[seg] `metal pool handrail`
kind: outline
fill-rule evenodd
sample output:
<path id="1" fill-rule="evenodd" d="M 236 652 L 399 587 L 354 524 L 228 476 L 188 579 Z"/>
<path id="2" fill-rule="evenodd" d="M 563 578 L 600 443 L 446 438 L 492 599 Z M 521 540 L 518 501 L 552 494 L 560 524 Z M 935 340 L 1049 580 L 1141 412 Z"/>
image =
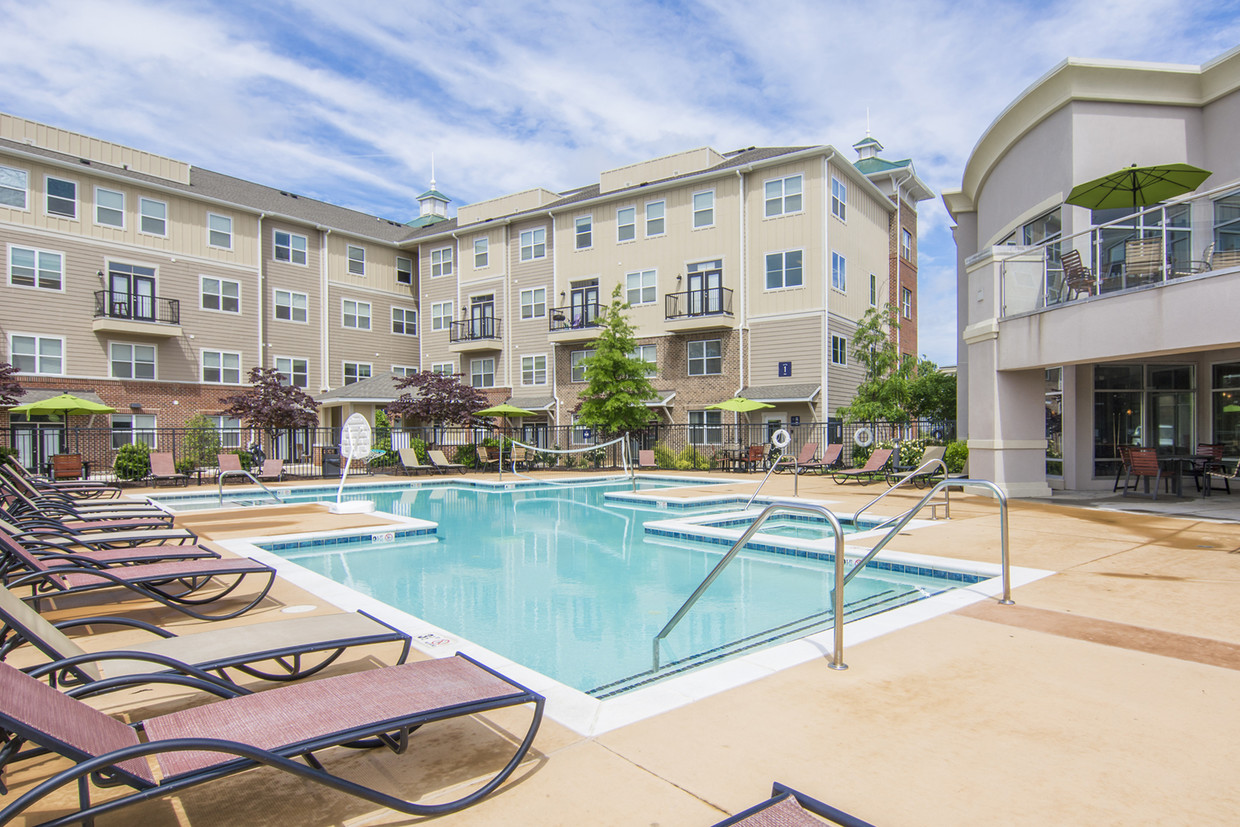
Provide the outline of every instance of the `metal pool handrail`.
<path id="1" fill-rule="evenodd" d="M 745 507 L 749 508 L 757 497 L 765 483 L 775 471 L 787 455 L 783 453 L 782 449 L 776 449 L 780 451 L 778 456 L 772 463 L 766 474 L 747 502 Z M 794 496 L 798 496 L 798 485 L 799 475 L 794 467 Z"/>
<path id="2" fill-rule="evenodd" d="M 940 459 L 932 459 L 925 463 L 857 510 L 853 516 L 854 524 L 858 524 L 861 514 L 903 485 L 911 481 L 928 469 L 936 465 L 942 467 L 945 479 L 949 472 L 946 463 Z M 874 528 L 880 529 L 903 516 L 902 514 L 884 521 Z M 949 498 L 950 494 L 945 492 L 945 498 Z"/>
<path id="3" fill-rule="evenodd" d="M 253 475 L 249 472 L 244 470 L 228 470 L 219 474 L 218 481 L 219 506 L 223 507 L 223 491 L 222 487 L 224 479 L 229 476 L 241 475 L 248 478 L 261 488 L 277 503 L 282 504 L 283 502 L 277 494 L 266 486 Z"/>
<path id="4" fill-rule="evenodd" d="M 797 512 L 821 516 L 829 522 L 835 537 L 835 584 L 842 584 L 844 577 L 844 534 L 838 518 L 826 507 L 814 504 L 775 503 L 766 507 L 695 590 L 653 640 L 653 671 L 657 672 L 659 668 L 660 643 L 673 629 L 726 567 L 772 514 L 777 511 Z M 834 635 L 834 648 L 833 659 L 829 666 L 840 671 L 848 668 L 843 662 L 843 587 L 833 589 Z"/>

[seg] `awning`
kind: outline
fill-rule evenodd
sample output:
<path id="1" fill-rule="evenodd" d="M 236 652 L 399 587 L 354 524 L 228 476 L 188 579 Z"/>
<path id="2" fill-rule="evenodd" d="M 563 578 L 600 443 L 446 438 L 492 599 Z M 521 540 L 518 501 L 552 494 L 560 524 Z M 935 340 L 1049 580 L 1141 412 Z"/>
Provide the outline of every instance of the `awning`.
<path id="1" fill-rule="evenodd" d="M 554 396 L 512 396 L 506 402 L 511 405 L 530 411 L 539 412 L 537 411 L 548 412 L 554 407 L 555 401 Z"/>
<path id="2" fill-rule="evenodd" d="M 675 397 L 677 391 L 660 391 L 658 398 L 646 402 L 646 407 L 657 408 L 666 408 L 670 407 L 671 400 Z"/>
<path id="3" fill-rule="evenodd" d="M 391 373 L 384 373 L 353 383 L 339 387 L 318 396 L 314 399 L 324 407 L 330 407 L 353 403 L 362 404 L 388 405 L 405 393 L 416 395 L 416 388 L 401 390 L 395 386 L 400 377 Z"/>
<path id="4" fill-rule="evenodd" d="M 817 398 L 821 391 L 821 385 L 813 383 L 777 385 L 765 386 L 750 386 L 743 388 L 738 395 L 750 399 L 774 404 L 781 403 L 812 403 Z"/>

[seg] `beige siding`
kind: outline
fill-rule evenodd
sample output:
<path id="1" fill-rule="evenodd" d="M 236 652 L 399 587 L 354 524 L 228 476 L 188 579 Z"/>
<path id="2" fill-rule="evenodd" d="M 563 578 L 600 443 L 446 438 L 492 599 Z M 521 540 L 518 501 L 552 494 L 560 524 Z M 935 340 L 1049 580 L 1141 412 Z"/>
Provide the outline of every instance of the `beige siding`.
<path id="1" fill-rule="evenodd" d="M 457 269 L 459 262 L 458 249 L 451 238 L 439 241 L 433 241 L 420 245 L 418 253 L 418 268 L 419 305 L 421 313 L 421 361 L 417 363 L 422 370 L 430 370 L 433 364 L 452 363 L 460 372 L 461 364 L 457 354 L 449 350 L 449 328 L 445 327 L 441 330 L 432 330 L 432 316 L 434 305 L 446 302 L 452 302 L 451 320 L 460 319 L 461 305 L 458 286 Z M 431 277 L 431 252 L 445 248 L 451 249 L 453 253 L 453 274 Z M 496 249 L 493 254 L 503 255 L 502 250 Z"/>
<path id="2" fill-rule="evenodd" d="M 762 386 L 785 384 L 819 383 L 824 381 L 823 360 L 823 314 L 817 313 L 774 320 L 755 321 L 751 326 L 749 342 L 750 348 L 747 384 Z M 790 378 L 778 376 L 778 363 L 792 361 L 793 374 Z"/>
<path id="3" fill-rule="evenodd" d="M 792 313 L 810 308 L 824 309 L 826 286 L 830 284 L 829 258 L 822 249 L 824 214 L 824 190 L 821 159 L 815 158 L 800 162 L 763 169 L 746 177 L 746 212 L 749 231 L 748 252 L 748 292 L 751 315 L 758 317 L 774 314 Z M 789 177 L 800 174 L 803 179 L 802 211 L 768 218 L 765 214 L 765 185 L 767 181 Z M 803 286 L 766 289 L 766 255 L 794 250 L 802 250 Z"/>
<path id="4" fill-rule="evenodd" d="M 872 272 L 879 277 L 880 283 L 885 282 L 889 267 L 889 252 L 890 224 L 893 214 L 886 199 L 879 200 L 833 166 L 832 172 L 848 185 L 848 204 L 844 223 L 833 216 L 829 219 L 828 250 L 824 252 L 825 284 L 831 285 L 831 252 L 839 252 L 846 260 L 847 290 L 843 293 L 830 288 L 829 307 L 831 311 L 851 319 L 859 319 L 869 308 L 869 276 Z"/>
<path id="5" fill-rule="evenodd" d="M 412 306 L 409 301 L 378 291 L 365 291 L 346 285 L 331 283 L 329 287 L 329 302 L 327 306 L 329 330 L 328 380 L 331 387 L 340 387 L 344 382 L 343 363 L 347 361 L 371 365 L 371 376 L 389 371 L 392 365 L 417 366 L 418 337 L 392 334 L 391 309 L 393 305 L 404 307 Z M 370 307 L 370 330 L 365 330 L 343 327 L 343 304 L 345 300 L 368 303 Z"/>
<path id="6" fill-rule="evenodd" d="M 67 155 L 134 171 L 188 185 L 190 178 L 190 165 L 172 159 L 31 121 L 11 115 L 0 113 L 0 137 L 53 150 Z"/>
<path id="7" fill-rule="evenodd" d="M 275 358 L 305 359 L 307 363 L 309 390 L 316 391 L 323 386 L 323 367 L 320 353 L 322 306 L 320 290 L 321 240 L 319 231 L 285 222 L 268 220 L 263 222 L 264 234 L 264 265 L 266 293 L 264 297 L 265 342 L 264 367 L 275 367 Z M 274 236 L 277 230 L 306 238 L 307 260 L 305 265 L 275 260 Z M 276 294 L 277 290 L 307 295 L 307 319 L 303 322 L 276 318 Z"/>
<path id="8" fill-rule="evenodd" d="M 865 373 L 864 367 L 857 363 L 853 356 L 853 342 L 856 330 L 856 324 L 833 314 L 828 317 L 828 335 L 843 336 L 847 343 L 847 365 L 828 364 L 829 386 L 826 396 L 827 406 L 826 416 L 834 416 L 837 408 L 850 403 L 854 398 L 857 385 L 864 379 Z M 827 358 L 830 359 L 830 338 L 827 340 Z"/>

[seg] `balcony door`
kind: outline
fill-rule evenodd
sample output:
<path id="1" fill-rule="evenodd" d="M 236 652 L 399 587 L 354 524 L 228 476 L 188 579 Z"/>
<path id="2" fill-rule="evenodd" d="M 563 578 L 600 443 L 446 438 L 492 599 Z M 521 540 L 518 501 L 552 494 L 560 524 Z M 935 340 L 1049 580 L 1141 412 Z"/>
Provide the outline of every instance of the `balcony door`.
<path id="1" fill-rule="evenodd" d="M 494 297 L 492 293 L 487 295 L 471 297 L 470 312 L 470 339 L 494 338 Z"/>
<path id="2" fill-rule="evenodd" d="M 599 289 L 597 279 L 581 282 L 574 282 L 571 287 L 570 301 L 571 305 L 571 321 L 572 327 L 577 328 L 593 325 L 596 320 L 599 297 Z"/>
<path id="3" fill-rule="evenodd" d="M 128 318 L 155 322 L 155 286 L 154 269 L 131 265 L 109 263 L 110 289 L 108 315 L 115 318 Z"/>
<path id="4" fill-rule="evenodd" d="M 722 313 L 722 272 L 718 260 L 690 265 L 688 269 L 688 297 L 689 315 L 695 316 Z"/>

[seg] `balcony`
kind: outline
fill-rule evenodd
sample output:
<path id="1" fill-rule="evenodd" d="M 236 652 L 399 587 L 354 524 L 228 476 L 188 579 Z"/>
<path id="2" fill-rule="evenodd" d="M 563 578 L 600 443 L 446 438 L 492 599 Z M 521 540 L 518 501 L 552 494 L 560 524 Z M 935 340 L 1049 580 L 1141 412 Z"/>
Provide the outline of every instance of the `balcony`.
<path id="1" fill-rule="evenodd" d="M 732 328 L 734 324 L 732 308 L 732 289 L 720 287 L 709 287 L 665 295 L 665 320 L 667 329 L 671 332 L 693 332 L 705 330 Z"/>
<path id="2" fill-rule="evenodd" d="M 449 349 L 454 352 L 464 352 L 500 349 L 502 341 L 502 327 L 501 320 L 493 317 L 483 317 L 474 319 L 452 322 L 449 331 Z"/>
<path id="3" fill-rule="evenodd" d="M 554 343 L 589 341 L 597 338 L 602 308 L 599 303 L 586 303 L 573 306 L 552 308 L 549 319 L 549 340 Z"/>
<path id="4" fill-rule="evenodd" d="M 95 292 L 94 320 L 92 324 L 93 331 L 100 333 L 114 333 L 171 338 L 182 335 L 179 316 L 179 300 L 101 290 Z"/>

